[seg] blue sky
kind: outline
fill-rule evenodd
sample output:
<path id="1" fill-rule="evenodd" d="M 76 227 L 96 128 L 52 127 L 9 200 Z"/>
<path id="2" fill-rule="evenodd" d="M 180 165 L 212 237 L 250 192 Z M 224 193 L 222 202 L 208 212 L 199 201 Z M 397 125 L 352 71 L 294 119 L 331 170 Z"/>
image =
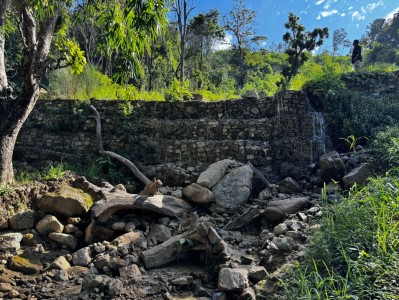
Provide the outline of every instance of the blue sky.
<path id="1" fill-rule="evenodd" d="M 258 35 L 265 35 L 268 39 L 268 45 L 282 42 L 282 36 L 286 31 L 283 24 L 287 21 L 289 12 L 292 12 L 300 17 L 300 22 L 305 25 L 306 30 L 311 30 L 317 27 L 328 27 L 330 31 L 330 37 L 326 42 L 324 48 L 331 48 L 332 38 L 332 34 L 335 29 L 344 28 L 348 33 L 348 38 L 351 40 L 360 38 L 365 32 L 367 27 L 374 19 L 381 18 L 386 18 L 390 15 L 399 10 L 399 0 L 245 0 L 247 7 L 257 13 L 256 24 L 258 31 Z M 233 0 L 192 0 L 192 3 L 195 8 L 191 13 L 191 17 L 203 12 L 207 12 L 211 9 L 218 9 L 222 15 L 227 15 L 229 11 L 233 9 Z"/>

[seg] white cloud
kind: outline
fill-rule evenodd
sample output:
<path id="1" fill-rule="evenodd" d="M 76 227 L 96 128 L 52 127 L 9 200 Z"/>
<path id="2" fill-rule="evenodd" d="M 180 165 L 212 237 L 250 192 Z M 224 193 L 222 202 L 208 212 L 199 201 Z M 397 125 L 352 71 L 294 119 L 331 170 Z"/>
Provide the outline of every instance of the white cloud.
<path id="1" fill-rule="evenodd" d="M 388 14 L 386 15 L 385 19 L 387 20 L 392 19 L 395 13 L 399 12 L 399 7 L 398 7 L 392 11 Z"/>
<path id="2" fill-rule="evenodd" d="M 224 38 L 224 39 L 220 41 L 216 41 L 212 46 L 212 50 L 215 51 L 227 50 L 231 49 L 232 45 L 232 41 L 233 37 L 232 35 L 227 33 Z"/>
<path id="3" fill-rule="evenodd" d="M 365 14 L 368 12 L 366 10 L 362 5 L 361 10 L 361 11 L 364 15 Z"/>
<path id="4" fill-rule="evenodd" d="M 323 11 L 318 15 L 322 17 L 327 17 L 338 13 L 338 10 L 333 10 L 329 11 Z"/>
<path id="5" fill-rule="evenodd" d="M 365 18 L 365 16 L 360 13 L 361 12 L 356 11 L 352 13 L 352 20 L 358 20 L 356 21 L 364 20 Z"/>
<path id="6" fill-rule="evenodd" d="M 353 6 L 351 6 L 347 9 L 350 10 L 354 9 L 353 8 Z"/>
<path id="7" fill-rule="evenodd" d="M 379 1 L 377 2 L 371 3 L 367 5 L 367 7 L 368 11 L 372 12 L 374 10 L 379 6 L 385 5 L 384 4 L 384 2 L 383 1 Z"/>
<path id="8" fill-rule="evenodd" d="M 320 5 L 324 3 L 326 1 L 324 0 L 319 0 L 314 4 L 319 5 Z"/>
<path id="9" fill-rule="evenodd" d="M 345 17 L 346 15 L 346 13 L 341 13 L 340 15 L 341 17 Z"/>

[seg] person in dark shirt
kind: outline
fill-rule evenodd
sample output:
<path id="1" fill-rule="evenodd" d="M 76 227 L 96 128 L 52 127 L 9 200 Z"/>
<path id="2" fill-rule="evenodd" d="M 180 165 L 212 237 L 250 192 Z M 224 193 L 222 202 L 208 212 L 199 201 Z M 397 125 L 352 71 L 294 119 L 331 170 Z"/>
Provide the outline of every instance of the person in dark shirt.
<path id="1" fill-rule="evenodd" d="M 360 69 L 361 65 L 362 58 L 361 51 L 361 46 L 359 46 L 359 40 L 354 40 L 353 45 L 352 58 L 351 60 L 353 67 L 354 70 L 357 71 Z"/>

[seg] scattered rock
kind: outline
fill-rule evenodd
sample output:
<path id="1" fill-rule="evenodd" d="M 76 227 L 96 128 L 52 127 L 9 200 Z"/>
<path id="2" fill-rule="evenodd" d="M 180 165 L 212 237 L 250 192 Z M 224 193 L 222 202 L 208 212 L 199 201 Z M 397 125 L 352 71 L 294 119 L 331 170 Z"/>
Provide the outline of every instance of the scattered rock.
<path id="1" fill-rule="evenodd" d="M 218 282 L 218 287 L 220 291 L 233 292 L 242 292 L 249 285 L 248 280 L 248 271 L 244 269 L 239 269 L 222 268 L 219 273 Z"/>
<path id="2" fill-rule="evenodd" d="M 11 270 L 23 273 L 23 274 L 28 275 L 39 274 L 43 267 L 40 261 L 40 257 L 37 256 L 33 254 L 24 254 L 20 255 L 17 255 L 10 258 L 9 262 L 9 266 L 10 270 Z"/>
<path id="3" fill-rule="evenodd" d="M 77 245 L 78 241 L 77 238 L 72 235 L 68 234 L 54 232 L 50 232 L 48 236 L 50 239 L 62 245 L 65 245 L 72 249 L 75 249 Z"/>
<path id="4" fill-rule="evenodd" d="M 93 200 L 91 196 L 79 189 L 73 188 L 67 185 L 63 185 L 57 193 L 47 193 L 46 195 L 39 199 L 38 204 L 39 208 L 43 211 L 52 214 L 61 215 L 67 217 L 71 217 L 80 216 L 86 214 L 90 208 L 93 204 Z"/>
<path id="5" fill-rule="evenodd" d="M 183 196 L 189 200 L 191 202 L 198 204 L 206 204 L 212 201 L 214 197 L 213 193 L 208 189 L 198 184 L 194 183 L 192 183 L 183 189 Z"/>
<path id="6" fill-rule="evenodd" d="M 145 238 L 142 232 L 140 231 L 132 231 L 134 232 L 129 232 L 122 235 L 112 241 L 112 243 L 117 245 L 124 244 L 132 244 L 137 246 L 141 244 L 141 243 L 145 241 Z"/>
<path id="7" fill-rule="evenodd" d="M 51 263 L 50 268 L 54 269 L 63 270 L 68 270 L 71 266 L 67 259 L 63 256 L 61 256 L 57 258 Z"/>
<path id="8" fill-rule="evenodd" d="M 141 274 L 141 273 L 138 266 L 135 264 L 133 264 L 126 267 L 120 268 L 119 271 L 121 277 L 126 278 L 131 278 L 136 276 L 140 276 Z"/>
<path id="9" fill-rule="evenodd" d="M 6 233 L 4 234 L 0 234 L 0 252 L 9 252 L 14 253 L 19 250 L 21 246 L 21 242 L 24 236 L 20 233 Z"/>
<path id="10" fill-rule="evenodd" d="M 280 192 L 289 194 L 298 193 L 299 193 L 301 189 L 299 184 L 293 179 L 291 177 L 287 177 L 278 183 Z"/>
<path id="11" fill-rule="evenodd" d="M 364 184 L 366 182 L 368 178 L 372 176 L 373 172 L 372 166 L 368 163 L 363 163 L 344 176 L 342 179 L 343 187 L 346 190 L 350 189 L 353 186 L 355 182 L 360 185 Z"/>
<path id="12" fill-rule="evenodd" d="M 341 180 L 345 173 L 345 165 L 339 155 L 337 151 L 332 151 L 327 153 L 326 153 L 321 156 L 319 161 L 320 167 L 320 179 L 322 183 L 325 182 L 327 183 L 333 179 L 333 180 L 337 181 Z"/>
<path id="13" fill-rule="evenodd" d="M 308 197 L 295 197 L 290 199 L 270 201 L 268 205 L 264 211 L 264 217 L 269 221 L 275 223 L 281 222 L 287 214 L 293 214 L 306 207 L 310 204 Z"/>
<path id="14" fill-rule="evenodd" d="M 202 172 L 197 180 L 198 184 L 209 189 L 211 189 L 218 181 L 222 179 L 225 174 L 226 174 L 227 170 L 233 166 L 237 166 L 238 164 L 235 160 L 225 159 L 212 164 L 208 167 L 206 171 Z"/>
<path id="15" fill-rule="evenodd" d="M 171 238 L 172 237 L 172 233 L 170 229 L 164 225 L 160 224 L 155 224 L 151 229 L 146 239 L 148 240 L 146 241 L 151 241 L 155 245 L 159 244 L 160 242 L 164 242 Z"/>
<path id="16" fill-rule="evenodd" d="M 12 217 L 9 220 L 9 227 L 15 231 L 21 231 L 34 228 L 36 223 L 39 219 L 41 214 L 33 211 L 27 211 L 25 212 L 21 212 L 16 214 Z"/>
<path id="17" fill-rule="evenodd" d="M 36 224 L 36 229 L 40 234 L 45 235 L 50 234 L 48 233 L 53 232 L 62 233 L 64 228 L 64 227 L 60 221 L 55 217 L 51 215 L 47 215 Z"/>
<path id="18" fill-rule="evenodd" d="M 72 257 L 72 261 L 73 265 L 78 266 L 86 266 L 90 263 L 92 259 L 91 256 L 91 252 L 89 247 L 84 247 L 73 253 Z"/>
<path id="19" fill-rule="evenodd" d="M 249 165 L 244 166 L 240 167 L 233 170 L 229 173 L 224 176 L 212 189 L 217 207 L 224 208 L 229 208 L 237 206 L 247 201 L 249 196 L 251 192 L 252 184 L 253 171 Z"/>

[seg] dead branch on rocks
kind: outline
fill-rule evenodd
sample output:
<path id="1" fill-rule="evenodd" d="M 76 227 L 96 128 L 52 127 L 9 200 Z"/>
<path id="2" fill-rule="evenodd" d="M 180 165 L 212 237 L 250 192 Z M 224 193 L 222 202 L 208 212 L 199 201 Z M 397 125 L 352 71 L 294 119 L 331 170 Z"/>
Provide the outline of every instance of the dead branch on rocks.
<path id="1" fill-rule="evenodd" d="M 90 105 L 91 110 L 94 112 L 95 116 L 94 115 L 96 122 L 96 135 L 98 150 L 100 154 L 100 155 L 109 157 L 117 160 L 128 167 L 139 180 L 146 185 L 148 185 L 152 181 L 146 177 L 136 166 L 134 163 L 122 156 L 116 153 L 109 151 L 105 151 L 103 147 L 103 144 L 101 132 L 101 120 L 100 115 L 93 105 Z"/>

